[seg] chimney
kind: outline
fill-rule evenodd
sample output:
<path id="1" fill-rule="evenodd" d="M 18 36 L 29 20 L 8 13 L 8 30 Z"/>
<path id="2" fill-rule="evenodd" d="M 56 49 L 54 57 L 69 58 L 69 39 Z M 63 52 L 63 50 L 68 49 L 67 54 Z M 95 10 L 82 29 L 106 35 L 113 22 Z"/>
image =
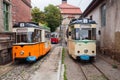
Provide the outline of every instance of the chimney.
<path id="1" fill-rule="evenodd" d="M 67 3 L 67 0 L 62 0 L 62 4 L 65 3 Z"/>

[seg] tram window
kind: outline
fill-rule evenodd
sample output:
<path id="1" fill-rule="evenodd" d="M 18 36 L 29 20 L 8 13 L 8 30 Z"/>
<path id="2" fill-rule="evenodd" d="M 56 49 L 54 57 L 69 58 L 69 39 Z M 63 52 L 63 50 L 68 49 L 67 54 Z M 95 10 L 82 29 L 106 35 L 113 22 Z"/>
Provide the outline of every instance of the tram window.
<path id="1" fill-rule="evenodd" d="M 33 39 L 33 34 L 32 36 L 33 32 L 28 32 L 27 35 L 28 35 L 27 38 L 28 40 L 27 41 L 28 43 L 32 43 L 33 41 L 32 37 Z"/>
<path id="2" fill-rule="evenodd" d="M 56 34 L 52 34 L 51 37 L 54 37 L 55 35 Z"/>
<path id="3" fill-rule="evenodd" d="M 51 37 L 56 38 L 56 34 L 52 34 Z"/>
<path id="4" fill-rule="evenodd" d="M 79 37 L 80 33 L 80 29 L 78 28 L 76 28 L 75 31 L 75 40 L 79 40 L 80 39 L 80 35 Z"/>
<path id="5" fill-rule="evenodd" d="M 96 28 L 92 28 L 92 39 L 95 40 L 96 40 Z"/>
<path id="6" fill-rule="evenodd" d="M 50 38 L 50 32 L 45 32 L 45 38 Z"/>
<path id="7" fill-rule="evenodd" d="M 41 31 L 39 30 L 35 30 L 34 33 L 33 38 L 33 42 L 40 42 L 41 40 Z"/>
<path id="8" fill-rule="evenodd" d="M 32 32 L 27 32 L 25 33 L 17 33 L 16 36 L 16 43 L 21 43 L 22 42 L 27 43 L 31 43 L 33 41 L 32 38 Z"/>
<path id="9" fill-rule="evenodd" d="M 72 39 L 75 39 L 75 33 L 73 29 L 71 32 L 71 35 Z"/>
<path id="10" fill-rule="evenodd" d="M 94 28 L 90 29 L 92 28 L 84 28 L 80 30 L 80 39 L 85 40 L 83 39 L 94 40 L 96 39 L 96 29 Z"/>
<path id="11" fill-rule="evenodd" d="M 26 43 L 27 41 L 27 37 L 26 33 L 18 33 L 17 36 L 17 43 L 23 42 Z"/>
<path id="12" fill-rule="evenodd" d="M 80 30 L 80 39 L 82 40 L 90 38 L 88 36 L 88 30 L 82 30 L 84 29 Z"/>

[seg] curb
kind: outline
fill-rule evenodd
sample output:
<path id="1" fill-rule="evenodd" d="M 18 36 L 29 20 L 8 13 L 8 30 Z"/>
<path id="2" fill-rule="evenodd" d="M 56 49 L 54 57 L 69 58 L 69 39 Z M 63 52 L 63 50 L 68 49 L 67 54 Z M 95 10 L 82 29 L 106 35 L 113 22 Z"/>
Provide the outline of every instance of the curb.
<path id="1" fill-rule="evenodd" d="M 61 76 L 62 64 L 62 48 L 64 47 L 60 47 L 60 52 L 59 50 L 60 57 L 58 69 L 57 80 L 61 80 Z"/>

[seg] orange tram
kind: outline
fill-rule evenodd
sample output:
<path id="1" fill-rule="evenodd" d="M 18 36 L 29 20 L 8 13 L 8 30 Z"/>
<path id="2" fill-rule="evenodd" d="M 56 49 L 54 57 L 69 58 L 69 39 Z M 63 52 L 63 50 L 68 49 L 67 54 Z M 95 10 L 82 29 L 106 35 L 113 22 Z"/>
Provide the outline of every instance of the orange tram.
<path id="1" fill-rule="evenodd" d="M 16 39 L 14 44 L 13 45 L 12 51 L 13 61 L 17 60 L 24 59 L 27 61 L 31 62 L 32 61 L 36 61 L 39 57 L 43 56 L 51 49 L 50 34 L 50 29 L 46 29 L 42 27 L 37 25 L 37 24 L 29 22 L 20 22 L 16 24 L 13 27 L 13 32 L 15 32 L 15 39 Z"/>

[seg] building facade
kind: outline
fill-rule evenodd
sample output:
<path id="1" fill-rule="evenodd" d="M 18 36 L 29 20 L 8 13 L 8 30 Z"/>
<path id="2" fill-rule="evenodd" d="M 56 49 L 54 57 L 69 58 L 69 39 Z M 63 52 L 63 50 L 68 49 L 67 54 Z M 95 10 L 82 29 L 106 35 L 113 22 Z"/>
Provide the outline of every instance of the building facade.
<path id="1" fill-rule="evenodd" d="M 82 12 L 80 8 L 69 4 L 68 5 L 67 0 L 62 0 L 62 3 L 59 5 L 58 6 L 59 10 L 60 9 L 63 20 L 62 18 L 61 23 L 62 21 L 61 26 L 62 30 L 65 35 L 66 31 L 66 30 L 70 21 L 71 21 L 71 19 L 75 18 L 79 18 L 81 16 Z"/>
<path id="2" fill-rule="evenodd" d="M 11 11 L 12 7 L 11 0 L 0 0 L 0 32 L 11 32 L 12 30 L 12 26 L 11 28 L 12 24 L 12 19 L 11 14 L 12 16 Z"/>
<path id="3" fill-rule="evenodd" d="M 31 8 L 32 8 L 31 4 L 31 0 L 11 0 L 12 2 L 12 20 L 13 24 L 17 22 L 26 22 L 31 21 L 31 17 L 32 19 L 31 14 Z"/>
<path id="4" fill-rule="evenodd" d="M 12 10 L 11 12 L 12 7 L 11 0 L 0 0 L 0 64 L 4 64 L 11 61 L 12 59 L 11 51 L 13 39 L 13 35 L 14 36 L 12 32 L 12 12 L 11 14 Z"/>
<path id="5" fill-rule="evenodd" d="M 91 18 L 92 19 L 96 21 L 97 23 L 97 43 L 99 44 L 97 44 L 99 48 L 100 46 L 101 50 L 104 50 L 104 54 L 105 53 L 111 57 L 112 57 L 118 60 L 119 62 L 120 60 L 120 26 L 119 28 L 120 22 L 120 4 L 119 6 L 120 0 L 93 0 L 92 2 L 85 11 L 82 16 L 85 17 Z"/>
<path id="6" fill-rule="evenodd" d="M 14 23 L 19 22 L 24 22 L 31 21 L 31 0 L 0 0 L 0 64 L 5 64 L 11 61 L 12 59 L 12 45 L 14 41 L 14 37 L 15 38 L 13 31 L 12 33 L 12 25 L 13 27 Z"/>

